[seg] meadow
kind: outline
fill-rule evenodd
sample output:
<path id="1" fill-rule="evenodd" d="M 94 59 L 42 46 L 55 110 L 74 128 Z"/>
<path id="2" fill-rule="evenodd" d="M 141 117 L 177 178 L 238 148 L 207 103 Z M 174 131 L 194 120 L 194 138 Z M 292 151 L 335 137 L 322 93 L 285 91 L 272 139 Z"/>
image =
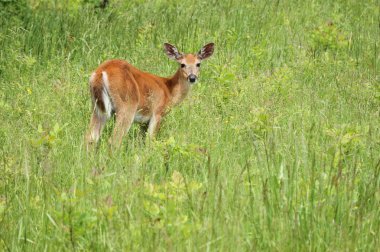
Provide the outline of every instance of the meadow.
<path id="1" fill-rule="evenodd" d="M 380 245 L 380 6 L 378 0 L 304 0 L 271 1 L 257 0 L 132 1 L 111 0 L 106 9 L 94 8 L 96 1 L 88 0 L 56 1 L 19 0 L 1 0 L 0 6 L 0 251 L 59 251 L 74 250 L 97 251 L 379 251 Z M 175 44 L 183 52 L 196 52 L 207 42 L 215 42 L 215 54 L 202 64 L 200 82 L 195 85 L 189 97 L 166 116 L 155 140 L 146 141 L 139 125 L 134 124 L 119 151 L 110 152 L 107 140 L 113 129 L 113 121 L 108 124 L 96 152 L 86 153 L 84 138 L 92 111 L 88 82 L 90 73 L 104 60 L 114 58 L 124 59 L 141 69 L 162 76 L 170 76 L 177 70 L 178 64 L 168 59 L 163 51 L 163 42 Z"/>

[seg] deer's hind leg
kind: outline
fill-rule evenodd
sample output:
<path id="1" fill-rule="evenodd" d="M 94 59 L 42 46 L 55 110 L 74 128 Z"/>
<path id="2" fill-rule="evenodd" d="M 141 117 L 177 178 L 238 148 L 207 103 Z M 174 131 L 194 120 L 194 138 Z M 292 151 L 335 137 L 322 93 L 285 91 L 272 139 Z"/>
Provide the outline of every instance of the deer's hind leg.
<path id="1" fill-rule="evenodd" d="M 115 116 L 115 124 L 113 132 L 109 142 L 112 147 L 116 149 L 121 145 L 124 135 L 128 132 L 134 120 L 135 115 L 139 104 L 139 91 L 137 83 L 132 74 L 128 72 L 120 72 L 120 75 L 114 74 L 112 80 L 113 86 L 109 88 L 109 92 L 112 96 L 112 99 Z"/>
<path id="2" fill-rule="evenodd" d="M 105 124 L 107 120 L 107 116 L 104 114 L 100 112 L 95 108 L 93 112 L 90 120 L 90 124 L 89 129 L 86 135 L 86 146 L 88 151 L 92 147 L 90 146 L 96 145 L 99 140 L 101 134 Z"/>
<path id="3" fill-rule="evenodd" d="M 112 147 L 118 148 L 121 144 L 124 136 L 129 130 L 133 122 L 135 114 L 137 110 L 138 105 L 137 103 L 133 103 L 129 102 L 131 103 L 121 103 L 117 109 L 115 113 L 116 119 L 116 121 L 114 129 L 112 136 L 110 140 L 110 145 L 111 143 Z"/>

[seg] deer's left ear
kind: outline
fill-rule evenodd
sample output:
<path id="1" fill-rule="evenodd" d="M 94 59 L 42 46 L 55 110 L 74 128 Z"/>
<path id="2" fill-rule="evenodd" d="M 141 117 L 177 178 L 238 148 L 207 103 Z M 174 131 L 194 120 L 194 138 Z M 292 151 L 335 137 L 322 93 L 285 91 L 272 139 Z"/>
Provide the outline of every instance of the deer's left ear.
<path id="1" fill-rule="evenodd" d="M 208 58 L 213 54 L 214 50 L 214 43 L 210 43 L 206 45 L 202 47 L 202 48 L 198 53 L 198 55 L 197 55 L 199 59 L 203 60 Z"/>

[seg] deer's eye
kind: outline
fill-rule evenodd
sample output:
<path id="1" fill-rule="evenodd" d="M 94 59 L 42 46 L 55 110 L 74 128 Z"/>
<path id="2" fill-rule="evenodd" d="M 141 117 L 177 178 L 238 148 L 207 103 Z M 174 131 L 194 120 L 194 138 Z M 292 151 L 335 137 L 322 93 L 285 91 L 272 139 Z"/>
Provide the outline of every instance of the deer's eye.
<path id="1" fill-rule="evenodd" d="M 181 68 L 184 68 L 186 65 L 185 64 L 181 64 Z"/>
<path id="2" fill-rule="evenodd" d="M 201 67 L 199 66 L 202 64 L 198 63 L 196 65 L 197 67 Z"/>

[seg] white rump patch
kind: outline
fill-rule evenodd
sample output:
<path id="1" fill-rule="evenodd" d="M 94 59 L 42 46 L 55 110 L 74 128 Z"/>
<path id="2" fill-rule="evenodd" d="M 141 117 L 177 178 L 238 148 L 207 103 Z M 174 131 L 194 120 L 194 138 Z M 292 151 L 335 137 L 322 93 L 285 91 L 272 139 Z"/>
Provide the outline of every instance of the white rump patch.
<path id="1" fill-rule="evenodd" d="M 89 83 L 93 83 L 95 79 L 96 75 L 96 72 L 93 72 L 90 77 L 89 81 L 91 82 Z"/>
<path id="2" fill-rule="evenodd" d="M 112 103 L 109 90 L 109 81 L 107 73 L 104 71 L 102 72 L 103 86 L 102 97 L 105 109 L 105 113 L 108 119 L 109 118 L 110 118 L 114 109 Z"/>

